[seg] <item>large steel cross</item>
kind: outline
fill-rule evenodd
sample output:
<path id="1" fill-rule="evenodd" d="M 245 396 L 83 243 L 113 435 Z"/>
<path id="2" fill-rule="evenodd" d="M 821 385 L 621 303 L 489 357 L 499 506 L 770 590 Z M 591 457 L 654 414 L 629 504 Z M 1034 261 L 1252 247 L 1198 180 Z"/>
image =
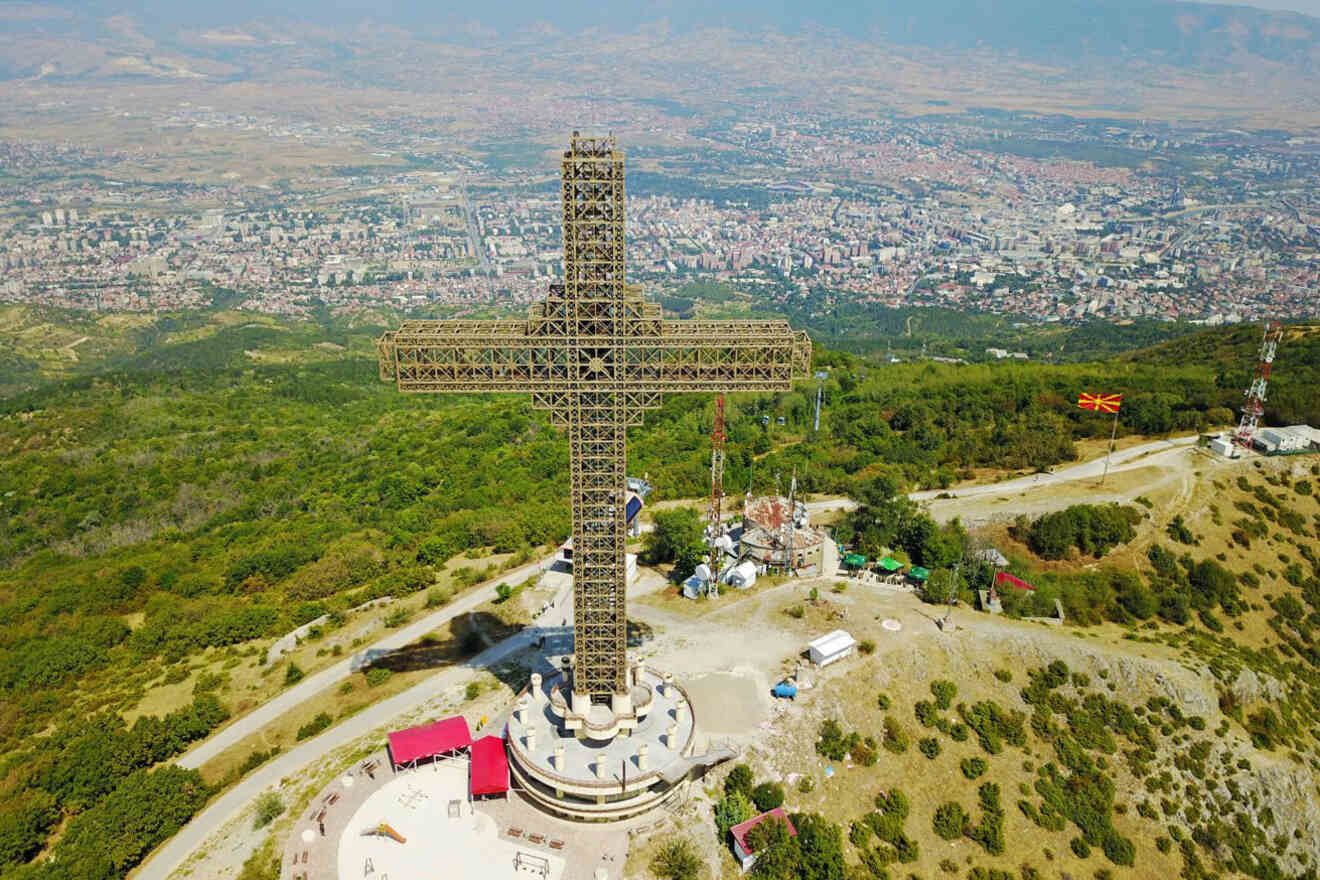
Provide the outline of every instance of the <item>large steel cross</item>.
<path id="1" fill-rule="evenodd" d="M 793 331 L 785 321 L 663 321 L 659 307 L 643 301 L 638 287 L 625 283 L 624 157 L 612 138 L 581 137 L 575 132 L 562 161 L 564 284 L 551 285 L 547 299 L 531 308 L 528 320 L 409 320 L 379 340 L 381 378 L 404 392 L 531 392 L 534 407 L 548 410 L 553 424 L 567 427 L 570 444 L 574 562 L 574 645 L 573 704 L 584 709 L 601 702 L 627 713 L 625 510 L 626 427 L 641 423 L 643 409 L 658 407 L 661 392 L 720 392 L 785 390 L 809 368 L 811 344 L 804 332 Z"/>

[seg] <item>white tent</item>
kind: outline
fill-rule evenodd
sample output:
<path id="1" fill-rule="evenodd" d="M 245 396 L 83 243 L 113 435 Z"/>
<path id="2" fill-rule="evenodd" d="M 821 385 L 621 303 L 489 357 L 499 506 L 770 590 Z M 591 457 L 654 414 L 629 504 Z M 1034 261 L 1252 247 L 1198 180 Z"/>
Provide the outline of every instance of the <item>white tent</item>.
<path id="1" fill-rule="evenodd" d="M 746 588 L 752 586 L 757 578 L 756 564 L 749 560 L 736 565 L 727 572 L 724 577 L 725 582 L 737 588 Z"/>
<path id="2" fill-rule="evenodd" d="M 857 642 L 849 633 L 843 630 L 835 630 L 808 643 L 810 660 L 817 665 L 822 667 L 852 654 L 855 649 Z"/>

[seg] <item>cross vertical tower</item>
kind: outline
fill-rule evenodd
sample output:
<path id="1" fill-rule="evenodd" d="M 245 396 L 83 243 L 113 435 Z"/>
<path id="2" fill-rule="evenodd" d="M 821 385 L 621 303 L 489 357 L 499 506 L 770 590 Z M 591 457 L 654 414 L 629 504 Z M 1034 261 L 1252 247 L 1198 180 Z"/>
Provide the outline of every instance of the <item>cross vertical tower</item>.
<path id="1" fill-rule="evenodd" d="M 613 138 L 582 137 L 576 131 L 562 161 L 564 283 L 551 286 L 546 301 L 533 306 L 526 321 L 410 320 L 378 341 L 381 378 L 404 392 L 531 392 L 534 407 L 548 410 L 552 423 L 567 428 L 570 450 L 574 551 L 574 664 L 571 701 L 561 707 L 566 727 L 599 740 L 636 724 L 626 653 L 625 475 L 627 427 L 640 424 L 643 410 L 659 406 L 661 392 L 722 392 L 791 389 L 793 377 L 805 375 L 810 364 L 810 340 L 783 321 L 668 321 L 625 280 L 624 159 Z"/>

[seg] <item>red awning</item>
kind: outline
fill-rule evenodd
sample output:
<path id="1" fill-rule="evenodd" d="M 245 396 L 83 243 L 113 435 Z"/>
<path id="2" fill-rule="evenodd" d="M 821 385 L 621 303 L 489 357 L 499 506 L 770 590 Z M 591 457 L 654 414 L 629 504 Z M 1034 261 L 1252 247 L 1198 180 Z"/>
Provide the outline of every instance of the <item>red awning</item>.
<path id="1" fill-rule="evenodd" d="M 503 794 L 507 792 L 509 775 L 507 758 L 503 738 L 491 735 L 480 738 L 473 743 L 471 751 L 470 778 L 470 792 L 473 797 L 496 794 Z"/>
<path id="2" fill-rule="evenodd" d="M 408 764 L 416 760 L 428 758 L 470 746 L 473 741 L 465 718 L 460 715 L 388 734 L 389 751 L 394 765 Z"/>
<path id="3" fill-rule="evenodd" d="M 995 583 L 996 587 L 1001 587 L 1007 584 L 1015 587 L 1019 589 L 1034 591 L 1036 587 L 1006 572 L 996 572 L 995 579 Z"/>

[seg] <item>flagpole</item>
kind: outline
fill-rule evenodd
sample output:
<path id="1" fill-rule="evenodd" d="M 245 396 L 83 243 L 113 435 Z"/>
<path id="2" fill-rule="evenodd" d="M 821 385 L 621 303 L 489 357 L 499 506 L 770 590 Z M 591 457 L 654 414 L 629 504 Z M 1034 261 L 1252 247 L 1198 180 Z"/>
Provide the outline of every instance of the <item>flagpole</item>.
<path id="1" fill-rule="evenodd" d="M 1113 426 L 1111 432 L 1111 437 L 1107 451 L 1105 467 L 1100 484 L 1103 485 L 1107 476 L 1110 466 L 1110 462 L 1115 441 L 1118 421 L 1119 410 L 1115 408 L 1114 415 Z"/>

